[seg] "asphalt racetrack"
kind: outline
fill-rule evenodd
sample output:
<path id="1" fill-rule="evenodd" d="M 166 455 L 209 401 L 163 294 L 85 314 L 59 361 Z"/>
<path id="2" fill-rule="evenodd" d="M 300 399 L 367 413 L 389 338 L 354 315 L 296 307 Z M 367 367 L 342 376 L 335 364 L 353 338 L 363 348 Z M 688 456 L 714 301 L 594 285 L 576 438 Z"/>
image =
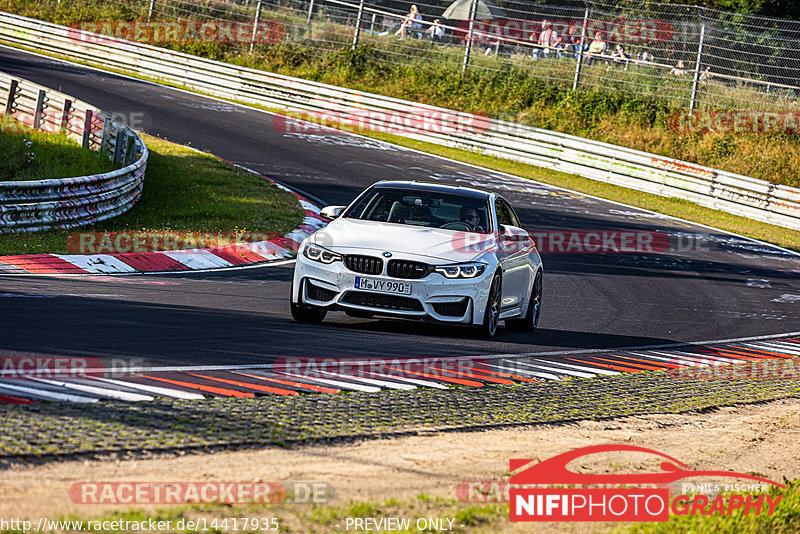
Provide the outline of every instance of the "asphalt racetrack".
<path id="1" fill-rule="evenodd" d="M 0 276 L 0 352 L 4 356 L 72 356 L 136 360 L 152 366 L 271 363 L 276 357 L 432 357 L 532 353 L 659 345 L 788 333 L 800 330 L 800 256 L 767 245 L 631 208 L 348 134 L 282 130 L 272 114 L 1 47 L 0 70 L 58 89 L 125 118 L 147 133 L 204 150 L 263 173 L 328 204 L 347 204 L 365 187 L 381 179 L 406 179 L 477 186 L 501 192 L 512 203 L 529 232 L 549 232 L 550 244 L 541 247 L 545 270 L 543 311 L 539 330 L 532 334 L 501 331 L 494 341 L 481 340 L 470 330 L 409 321 L 355 319 L 333 312 L 322 326 L 299 325 L 291 319 L 288 306 L 292 264 L 203 273 L 112 277 Z M 570 237 L 596 231 L 613 241 L 626 231 L 655 237 L 656 249 L 622 253 L 567 250 Z"/>

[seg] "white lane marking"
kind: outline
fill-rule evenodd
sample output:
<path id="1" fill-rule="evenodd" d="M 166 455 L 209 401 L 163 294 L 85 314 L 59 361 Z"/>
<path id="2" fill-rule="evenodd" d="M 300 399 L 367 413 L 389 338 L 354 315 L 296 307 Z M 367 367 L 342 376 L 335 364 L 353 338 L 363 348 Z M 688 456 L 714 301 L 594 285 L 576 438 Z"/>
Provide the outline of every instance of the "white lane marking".
<path id="1" fill-rule="evenodd" d="M 693 357 L 684 353 L 681 354 L 676 352 L 676 353 L 656 351 L 651 351 L 655 354 L 660 354 L 668 357 L 668 359 L 675 359 L 687 362 L 692 362 L 698 366 L 721 365 L 730 363 L 716 360 L 709 360 L 704 357 Z"/>
<path id="2" fill-rule="evenodd" d="M 689 357 L 693 357 L 697 359 L 706 359 L 714 361 L 718 361 L 722 362 L 726 364 L 736 364 L 745 362 L 748 360 L 727 356 L 707 354 L 688 353 L 681 351 L 675 351 L 676 354 L 681 354 Z"/>
<path id="3" fill-rule="evenodd" d="M 266 260 L 272 260 L 285 257 L 289 255 L 284 248 L 271 242 L 255 242 L 251 243 L 247 243 L 237 244 L 238 247 L 245 249 L 264 258 Z"/>
<path id="4" fill-rule="evenodd" d="M 326 371 L 319 371 L 323 374 L 337 378 L 343 379 L 348 381 L 352 380 L 358 382 L 369 384 L 390 389 L 405 390 L 410 390 L 417 389 L 415 385 L 403 383 L 393 382 L 382 380 L 362 377 L 358 377 Z"/>
<path id="5" fill-rule="evenodd" d="M 122 273 L 136 273 L 138 271 L 129 265 L 118 259 L 110 255 L 103 254 L 87 255 L 69 255 L 51 254 L 91 273 L 111 274 Z"/>
<path id="6" fill-rule="evenodd" d="M 292 380 L 314 384 L 320 384 L 332 386 L 342 389 L 373 393 L 381 391 L 379 387 L 370 386 L 349 382 L 345 382 L 323 378 L 296 377 L 288 374 L 274 373 L 277 378 Z"/>
<path id="7" fill-rule="evenodd" d="M 431 381 L 414 378 L 410 378 L 403 376 L 397 376 L 390 373 L 385 373 L 372 371 L 368 371 L 367 374 L 391 380 L 403 381 L 412 384 L 424 387 L 430 387 L 440 389 L 449 389 L 447 386 L 440 383 Z"/>
<path id="8" fill-rule="evenodd" d="M 59 393 L 47 390 L 38 389 L 3 383 L 0 386 L 0 392 L 8 393 L 10 390 L 11 394 L 15 393 L 19 396 L 32 397 L 51 401 L 83 403 L 93 403 L 98 402 L 99 398 L 79 395 Z"/>
<path id="9" fill-rule="evenodd" d="M 154 400 L 153 396 L 125 392 L 117 390 L 92 386 L 74 382 L 69 382 L 46 379 L 30 377 L 29 379 L 41 383 L 73 390 L 109 398 L 133 402 L 148 401 Z"/>
<path id="10" fill-rule="evenodd" d="M 596 374 L 609 375 L 618 375 L 620 372 L 603 368 L 595 368 L 587 367 L 570 363 L 566 363 L 558 361 L 540 360 L 542 359 L 531 358 L 530 361 L 539 362 L 554 366 L 562 366 Z M 588 364 L 592 362 L 583 362 Z"/>
<path id="11" fill-rule="evenodd" d="M 481 364 L 477 363 L 474 365 L 483 365 L 488 368 L 510 374 L 532 376 L 545 379 L 558 381 L 562 380 L 559 377 L 545 373 L 540 373 L 526 369 L 512 368 L 507 367 L 495 363 L 489 364 Z"/>
<path id="12" fill-rule="evenodd" d="M 230 262 L 210 252 L 197 249 L 199 250 L 184 250 L 163 252 L 163 254 L 188 267 L 193 270 L 196 269 L 213 269 L 233 266 Z"/>
<path id="13" fill-rule="evenodd" d="M 630 352 L 630 354 L 642 357 L 647 357 L 662 361 L 675 365 L 679 364 L 694 367 L 703 367 L 708 365 L 706 364 L 702 364 L 692 360 L 679 357 L 675 355 L 665 356 L 657 356 L 655 352 L 640 353 Z"/>
<path id="14" fill-rule="evenodd" d="M 779 297 L 771 300 L 771 302 L 784 303 L 791 303 L 800 302 L 800 295 L 794 294 L 784 294 Z"/>
<path id="15" fill-rule="evenodd" d="M 510 368 L 503 366 L 497 365 L 497 368 L 503 370 L 507 372 L 512 372 L 518 374 L 533 376 L 550 380 L 559 381 L 562 379 L 556 375 L 549 373 L 538 371 L 531 369 L 520 369 L 516 367 Z M 506 360 L 516 366 L 517 362 L 513 362 Z"/>
<path id="16" fill-rule="evenodd" d="M 526 362 L 518 361 L 512 362 L 516 365 L 523 365 L 527 367 L 531 367 L 535 369 L 539 369 L 547 371 L 551 371 L 566 375 L 579 377 L 586 378 L 592 378 L 597 375 L 594 373 L 590 373 L 573 370 L 563 369 L 553 367 L 545 365 L 537 364 L 531 364 Z M 506 362 L 510 362 L 508 359 Z"/>
<path id="17" fill-rule="evenodd" d="M 774 352 L 778 352 L 783 353 L 787 355 L 791 355 L 800 356 L 800 348 L 797 349 L 776 344 L 772 343 L 747 343 L 749 344 L 742 344 L 747 347 L 751 347 L 760 350 L 766 350 Z"/>
<path id="18" fill-rule="evenodd" d="M 161 396 L 177 398 L 189 400 L 201 400 L 205 398 L 204 395 L 172 389 L 153 386 L 130 382 L 105 378 L 95 377 L 94 380 L 98 380 L 103 382 L 148 392 L 158 396 Z"/>

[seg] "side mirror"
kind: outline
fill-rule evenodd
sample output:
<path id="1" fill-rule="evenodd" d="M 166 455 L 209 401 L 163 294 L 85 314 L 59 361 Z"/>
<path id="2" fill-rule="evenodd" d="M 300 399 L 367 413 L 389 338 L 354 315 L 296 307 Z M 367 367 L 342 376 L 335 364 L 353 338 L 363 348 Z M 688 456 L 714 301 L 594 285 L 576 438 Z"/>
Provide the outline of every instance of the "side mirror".
<path id="1" fill-rule="evenodd" d="M 332 220 L 338 218 L 342 212 L 345 208 L 345 206 L 327 206 L 320 211 L 320 215 L 325 218 Z"/>
<path id="2" fill-rule="evenodd" d="M 533 242 L 529 234 L 526 230 L 515 226 L 505 225 L 499 225 L 500 239 L 504 250 L 508 252 L 524 250 L 531 246 Z"/>

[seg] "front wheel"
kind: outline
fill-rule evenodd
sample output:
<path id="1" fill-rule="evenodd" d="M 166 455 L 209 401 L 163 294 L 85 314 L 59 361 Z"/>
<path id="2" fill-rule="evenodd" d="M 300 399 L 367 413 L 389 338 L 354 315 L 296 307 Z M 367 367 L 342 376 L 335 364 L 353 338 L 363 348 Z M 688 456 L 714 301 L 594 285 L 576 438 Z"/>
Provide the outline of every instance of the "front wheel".
<path id="1" fill-rule="evenodd" d="M 486 338 L 492 338 L 496 334 L 499 323 L 501 299 L 501 286 L 502 282 L 499 274 L 495 274 L 490 287 L 489 294 L 484 315 L 484 319 L 480 329 L 482 336 Z"/>
<path id="2" fill-rule="evenodd" d="M 506 326 L 513 330 L 530 332 L 535 330 L 538 324 L 541 309 L 542 293 L 542 275 L 540 271 L 536 276 L 530 297 L 526 315 L 520 319 L 510 319 L 506 320 Z"/>
<path id="3" fill-rule="evenodd" d="M 320 324 L 326 316 L 327 311 L 326 309 L 301 305 L 293 302 L 291 302 L 291 313 L 294 320 L 301 323 Z"/>

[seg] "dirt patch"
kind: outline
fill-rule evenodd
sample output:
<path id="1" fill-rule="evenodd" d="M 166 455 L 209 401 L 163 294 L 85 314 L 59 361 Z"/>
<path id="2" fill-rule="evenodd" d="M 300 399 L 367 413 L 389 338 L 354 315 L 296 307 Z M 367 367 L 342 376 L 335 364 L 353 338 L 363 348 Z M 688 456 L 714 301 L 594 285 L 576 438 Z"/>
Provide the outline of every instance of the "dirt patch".
<path id="1" fill-rule="evenodd" d="M 701 414 L 636 416 L 604 421 L 583 421 L 575 424 L 477 432 L 434 433 L 388 440 L 365 441 L 348 445 L 234 452 L 141 460 L 64 462 L 35 466 L 18 465 L 0 472 L 0 516 L 33 519 L 75 513 L 82 517 L 95 517 L 107 511 L 121 511 L 121 506 L 76 505 L 67 497 L 70 484 L 83 481 L 320 481 L 332 484 L 337 495 L 331 504 L 343 505 L 353 501 L 383 502 L 389 499 L 417 499 L 420 494 L 453 499 L 457 483 L 467 480 L 501 480 L 507 475 L 509 458 L 544 459 L 571 449 L 595 444 L 624 443 L 651 448 L 676 458 L 692 468 L 756 473 L 774 480 L 800 478 L 800 466 L 795 455 L 800 429 L 800 400 L 788 399 L 757 405 L 722 408 Z M 646 460 L 628 456 L 581 464 L 578 469 L 594 472 L 627 471 L 649 467 Z"/>

